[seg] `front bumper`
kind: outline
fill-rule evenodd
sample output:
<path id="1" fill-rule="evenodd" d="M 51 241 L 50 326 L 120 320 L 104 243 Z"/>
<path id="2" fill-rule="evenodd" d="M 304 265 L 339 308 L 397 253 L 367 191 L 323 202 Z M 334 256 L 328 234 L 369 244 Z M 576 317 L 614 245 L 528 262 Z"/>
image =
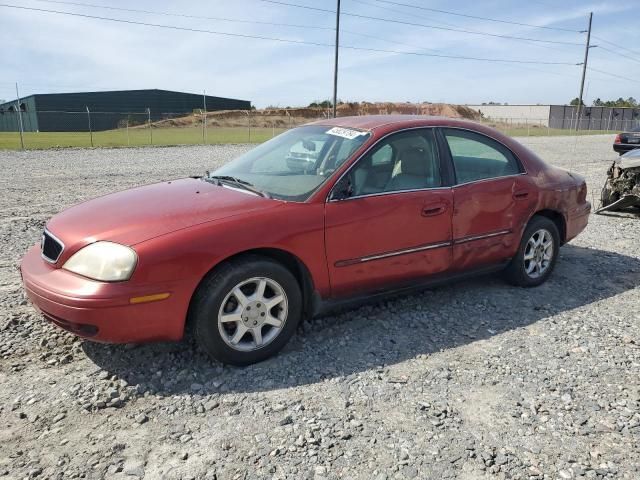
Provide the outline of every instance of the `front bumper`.
<path id="1" fill-rule="evenodd" d="M 176 340 L 182 339 L 190 294 L 178 285 L 166 284 L 137 286 L 127 282 L 110 283 L 94 281 L 48 264 L 41 258 L 39 245 L 35 245 L 25 255 L 20 266 L 23 282 L 28 298 L 43 314 L 45 318 L 58 326 L 79 336 L 100 342 L 115 343 L 138 343 L 151 341 Z M 130 298 L 168 291 L 171 295 L 163 300 L 148 303 L 130 304 Z"/>

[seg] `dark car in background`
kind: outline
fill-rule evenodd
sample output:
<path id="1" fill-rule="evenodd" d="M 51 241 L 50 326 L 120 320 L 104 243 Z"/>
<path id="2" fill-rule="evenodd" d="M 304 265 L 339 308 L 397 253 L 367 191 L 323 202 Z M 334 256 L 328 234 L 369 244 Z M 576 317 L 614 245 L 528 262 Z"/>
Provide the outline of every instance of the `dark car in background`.
<path id="1" fill-rule="evenodd" d="M 640 148 L 640 126 L 631 129 L 627 132 L 620 133 L 616 135 L 613 146 L 614 151 L 622 155 L 627 152 L 635 149 Z"/>

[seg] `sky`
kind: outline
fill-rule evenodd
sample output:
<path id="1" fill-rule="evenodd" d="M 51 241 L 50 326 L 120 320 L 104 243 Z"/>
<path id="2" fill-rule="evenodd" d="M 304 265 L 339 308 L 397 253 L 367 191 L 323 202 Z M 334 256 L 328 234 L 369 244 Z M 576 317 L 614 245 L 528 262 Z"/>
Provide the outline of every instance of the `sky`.
<path id="1" fill-rule="evenodd" d="M 66 2 L 46 0 L 3 0 L 4 4 L 241 35 L 276 38 L 319 44 L 309 45 L 147 26 L 4 7 L 0 7 L 0 99 L 13 100 L 17 81 L 21 96 L 38 93 L 156 88 L 251 100 L 259 109 L 268 106 L 302 106 L 332 97 L 335 26 L 335 13 L 288 6 L 261 0 L 121 1 L 93 0 Z M 375 0 L 342 0 L 341 45 L 386 52 L 340 48 L 338 99 L 345 101 L 443 102 L 472 104 L 492 101 L 514 104 L 565 104 L 578 95 L 586 34 L 576 32 L 587 28 L 588 12 L 594 12 L 592 47 L 589 56 L 589 66 L 602 72 L 587 70 L 584 101 L 633 97 L 640 100 L 640 29 L 636 27 L 640 0 L 621 1 L 573 0 L 516 1 L 498 0 L 394 0 L 403 4 L 553 28 L 545 29 L 458 16 Z M 514 64 L 436 57 L 426 54 L 565 63 L 569 65 Z M 335 11 L 336 0 L 280 0 L 284 2 Z M 566 43 L 545 43 L 458 32 L 449 28 Z M 149 11 L 144 13 L 95 7 L 102 6 Z M 245 22 L 271 22 L 279 25 Z M 630 50 L 621 50 L 614 43 Z"/>

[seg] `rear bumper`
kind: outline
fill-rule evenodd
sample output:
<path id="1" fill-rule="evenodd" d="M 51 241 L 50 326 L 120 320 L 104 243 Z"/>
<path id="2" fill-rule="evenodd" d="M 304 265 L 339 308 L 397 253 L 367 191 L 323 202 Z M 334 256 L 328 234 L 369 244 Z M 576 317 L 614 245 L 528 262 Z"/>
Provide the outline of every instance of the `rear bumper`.
<path id="1" fill-rule="evenodd" d="M 574 238 L 586 228 L 591 210 L 591 203 L 587 201 L 569 212 L 567 217 L 566 234 L 565 242 L 568 242 Z"/>
<path id="2" fill-rule="evenodd" d="M 48 321 L 76 335 L 96 341 L 110 343 L 136 343 L 166 340 L 179 340 L 182 336 L 190 294 L 179 289 L 177 285 L 154 285 L 142 286 L 126 285 L 130 282 L 110 283 L 93 281 L 47 264 L 40 256 L 38 245 L 30 249 L 24 257 L 20 268 L 26 293 L 29 299 Z M 171 295 L 164 300 L 137 304 L 130 304 L 131 297 L 154 294 L 167 291 Z"/>
<path id="3" fill-rule="evenodd" d="M 618 153 L 625 153 L 632 150 L 640 148 L 640 144 L 625 144 L 619 143 L 621 144 L 614 143 L 613 146 L 614 151 Z"/>

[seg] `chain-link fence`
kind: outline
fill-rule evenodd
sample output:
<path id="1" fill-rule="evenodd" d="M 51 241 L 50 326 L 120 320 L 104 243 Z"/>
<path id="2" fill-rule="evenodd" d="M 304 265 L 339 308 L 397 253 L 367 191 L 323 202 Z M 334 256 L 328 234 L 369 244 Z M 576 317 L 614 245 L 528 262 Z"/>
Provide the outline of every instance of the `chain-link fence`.
<path id="1" fill-rule="evenodd" d="M 0 149 L 31 149 L 65 147 L 105 147 L 237 143 L 261 143 L 295 126 L 331 116 L 327 109 L 274 109 L 207 112 L 199 109 L 190 113 L 154 112 L 150 110 L 135 112 L 121 112 L 93 111 L 87 108 L 83 111 L 32 111 L 15 109 L 0 112 Z M 612 133 L 640 127 L 640 119 L 595 122 L 589 118 L 581 119 L 576 132 L 576 122 L 568 122 L 564 128 L 553 128 L 546 119 L 501 118 L 497 119 L 482 118 L 478 121 L 513 136 L 582 135 L 602 133 Z"/>
<path id="2" fill-rule="evenodd" d="M 150 111 L 132 112 L 80 111 L 32 111 L 12 109 L 0 112 L 0 148 L 11 149 L 29 149 L 67 147 L 103 147 L 237 143 L 261 143 L 289 129 L 320 118 L 327 118 L 328 114 L 322 109 L 310 112 L 299 109 L 279 109 L 271 111 L 252 111 L 248 110 L 211 112 L 197 110 L 190 113 L 154 112 Z"/>
<path id="3" fill-rule="evenodd" d="M 612 122 L 602 121 L 596 122 L 589 118 L 584 118 L 577 122 L 575 118 L 571 121 L 567 121 L 565 126 L 561 128 L 552 126 L 548 120 L 544 119 L 508 118 L 483 118 L 478 121 L 484 124 L 492 127 L 510 136 L 546 136 L 563 135 L 567 136 L 617 133 L 634 129 L 640 127 L 640 119 L 617 120 Z"/>

